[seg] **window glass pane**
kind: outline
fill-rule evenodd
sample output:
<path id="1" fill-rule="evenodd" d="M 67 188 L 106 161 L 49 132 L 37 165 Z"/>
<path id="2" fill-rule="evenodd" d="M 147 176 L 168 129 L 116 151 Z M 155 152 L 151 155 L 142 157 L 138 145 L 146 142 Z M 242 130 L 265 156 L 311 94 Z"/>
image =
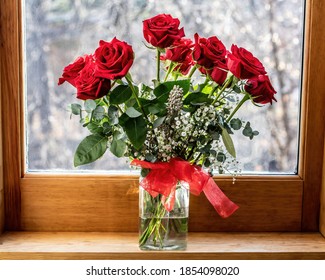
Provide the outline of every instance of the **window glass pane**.
<path id="1" fill-rule="evenodd" d="M 27 167 L 28 171 L 43 170 L 128 170 L 127 159 L 116 159 L 108 151 L 100 161 L 75 169 L 73 165 L 73 154 L 78 144 L 87 134 L 86 129 L 82 128 L 76 117 L 69 119 L 69 113 L 66 109 L 67 105 L 76 101 L 74 88 L 69 85 L 57 86 L 58 79 L 61 75 L 63 67 L 72 62 L 77 56 L 92 52 L 97 46 L 100 39 L 109 41 L 115 36 L 133 46 L 136 58 L 131 70 L 134 80 L 148 82 L 155 75 L 155 53 L 148 50 L 143 43 L 142 20 L 160 13 L 167 13 L 179 18 L 185 30 L 186 37 L 193 38 L 193 34 L 197 32 L 203 37 L 217 36 L 229 50 L 232 43 L 236 44 L 249 50 L 262 61 L 277 92 L 276 97 L 278 102 L 271 106 L 267 105 L 257 110 L 247 101 L 245 110 L 241 110 L 238 116 L 251 122 L 252 127 L 260 132 L 252 141 L 241 135 L 234 137 L 237 154 L 245 172 L 256 172 L 295 173 L 297 166 L 298 144 L 299 102 L 301 86 L 301 76 L 303 29 L 303 0 L 268 0 L 264 1 L 252 0 L 226 0 L 222 1 L 200 0 L 163 1 L 145 0 L 77 0 L 25 0 L 24 14 L 25 18 L 25 59 L 26 93 Z"/>

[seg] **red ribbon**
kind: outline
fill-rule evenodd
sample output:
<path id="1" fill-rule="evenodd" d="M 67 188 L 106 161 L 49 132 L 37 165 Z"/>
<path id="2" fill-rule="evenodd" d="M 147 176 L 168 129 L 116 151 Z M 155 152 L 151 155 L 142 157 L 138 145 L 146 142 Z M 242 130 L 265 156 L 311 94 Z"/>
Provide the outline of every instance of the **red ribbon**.
<path id="1" fill-rule="evenodd" d="M 179 158 L 174 158 L 167 162 L 152 163 L 135 159 L 130 164 L 151 170 L 146 177 L 141 180 L 140 185 L 155 198 L 159 193 L 163 196 L 161 200 L 166 210 L 170 212 L 173 208 L 175 200 L 175 196 L 176 186 L 178 181 L 183 181 L 189 184 L 190 192 L 194 195 L 198 196 L 203 191 L 207 198 L 221 217 L 226 218 L 233 214 L 239 207 L 226 196 L 216 184 L 211 176 L 202 170 L 200 166 L 193 165 L 186 161 Z"/>

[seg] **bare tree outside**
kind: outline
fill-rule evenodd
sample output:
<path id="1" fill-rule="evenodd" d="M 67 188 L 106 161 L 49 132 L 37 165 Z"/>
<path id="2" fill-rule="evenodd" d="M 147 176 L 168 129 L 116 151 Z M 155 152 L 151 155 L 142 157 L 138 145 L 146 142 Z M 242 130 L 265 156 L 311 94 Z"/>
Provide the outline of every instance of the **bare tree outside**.
<path id="1" fill-rule="evenodd" d="M 261 133 L 251 142 L 239 134 L 234 139 L 238 157 L 245 172 L 282 173 L 297 173 L 299 114 L 299 107 L 301 87 L 301 78 L 304 2 L 300 0 L 266 0 L 262 1 L 252 0 L 226 0 L 222 1 L 200 0 L 160 1 L 148 0 L 25 0 L 25 56 L 26 96 L 27 166 L 30 171 L 58 170 L 62 171 L 89 170 L 117 171 L 130 169 L 126 159 L 117 159 L 108 152 L 99 161 L 80 168 L 73 168 L 73 154 L 80 141 L 88 134 L 78 122 L 78 118 L 69 119 L 69 113 L 66 109 L 68 104 L 82 101 L 76 100 L 74 90 L 70 85 L 58 87 L 57 82 L 63 68 L 81 54 L 89 53 L 96 48 L 100 39 L 109 41 L 116 37 L 131 44 L 135 52 L 135 60 L 131 70 L 134 80 L 138 82 L 148 82 L 155 72 L 155 52 L 147 49 L 143 42 L 142 21 L 157 14 L 166 13 L 179 18 L 188 38 L 192 38 L 196 31 L 202 37 L 217 36 L 229 50 L 232 43 L 247 49 L 262 61 L 277 92 L 276 97 L 278 102 L 271 106 L 267 105 L 256 112 L 253 104 L 248 102 L 238 117 L 251 120 L 252 127 Z"/>

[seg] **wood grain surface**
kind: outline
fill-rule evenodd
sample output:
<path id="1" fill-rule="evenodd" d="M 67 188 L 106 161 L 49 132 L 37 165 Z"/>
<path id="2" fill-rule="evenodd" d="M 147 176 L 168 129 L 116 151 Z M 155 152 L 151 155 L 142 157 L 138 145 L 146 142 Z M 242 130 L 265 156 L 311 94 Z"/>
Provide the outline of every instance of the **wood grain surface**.
<path id="1" fill-rule="evenodd" d="M 138 178 L 126 177 L 122 180 L 83 176 L 83 178 L 77 177 L 62 178 L 52 177 L 40 179 L 31 176 L 21 180 L 22 204 L 22 230 L 33 231 L 136 231 L 138 220 Z M 302 184 L 297 189 L 297 180 L 289 179 L 291 177 L 280 179 L 269 182 L 260 179 L 251 185 L 251 180 L 239 179 L 233 185 L 231 180 L 222 180 L 217 182 L 222 190 L 236 203 L 240 206 L 239 210 L 228 219 L 221 219 L 202 193 L 199 197 L 191 196 L 190 201 L 190 212 L 189 227 L 190 231 L 301 231 L 301 214 Z"/>
<path id="2" fill-rule="evenodd" d="M 320 219 L 319 224 L 319 229 L 323 236 L 325 237 L 325 154 L 324 152 L 323 165 L 323 179 L 322 183 L 321 198 Z"/>
<path id="3" fill-rule="evenodd" d="M 1 97 L 2 131 L 3 153 L 3 175 L 5 190 L 4 194 L 5 198 L 6 229 L 20 229 L 20 187 L 19 180 L 21 176 L 21 160 L 22 130 L 21 115 L 22 80 L 21 32 L 20 20 L 20 1 L 12 1 L 0 0 L 0 52 L 1 62 L 0 66 L 1 70 Z"/>
<path id="4" fill-rule="evenodd" d="M 325 40 L 319 38 L 325 38 L 325 2 L 322 0 L 310 0 L 306 2 L 306 15 L 304 49 L 304 56 L 302 100 L 301 125 L 301 134 L 300 139 L 301 143 L 300 150 L 301 175 L 304 181 L 304 188 L 302 226 L 303 231 L 314 231 L 319 230 L 320 191 L 322 182 L 324 143 L 324 139 L 325 125 L 324 127 L 325 112 L 324 108 L 325 104 Z"/>
<path id="5" fill-rule="evenodd" d="M 184 251 L 161 252 L 153 251 L 140 251 L 138 247 L 138 238 L 137 233 L 97 233 L 73 232 L 69 233 L 45 232 L 8 232 L 0 237 L 0 259 L 120 259 L 179 259 L 183 260 L 190 259 L 269 259 L 325 259 L 325 239 L 318 233 L 190 233 L 188 239 L 188 248 Z"/>
<path id="6" fill-rule="evenodd" d="M 0 113 L 0 236 L 4 229 L 4 223 L 5 218 L 4 213 L 4 198 L 3 171 L 3 164 L 2 139 L 2 117 Z M 0 97 L 1 95 L 1 78 L 0 80 Z M 0 79 L 1 77 L 1 67 L 0 69 Z M 0 109 L 1 107 L 1 97 L 0 99 Z M 1 63 L 1 55 L 0 57 L 0 65 Z"/>

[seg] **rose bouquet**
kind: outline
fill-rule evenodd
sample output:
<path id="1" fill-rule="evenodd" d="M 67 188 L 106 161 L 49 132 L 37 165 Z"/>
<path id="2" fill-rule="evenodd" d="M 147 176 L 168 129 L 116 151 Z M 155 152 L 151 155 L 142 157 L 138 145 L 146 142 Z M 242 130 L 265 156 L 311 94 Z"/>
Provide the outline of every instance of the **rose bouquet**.
<path id="1" fill-rule="evenodd" d="M 187 222 L 188 202 L 181 202 L 188 197 L 188 191 L 197 196 L 203 191 L 218 213 L 223 217 L 229 217 L 238 207 L 224 195 L 210 176 L 214 171 L 219 173 L 230 172 L 235 175 L 238 171 L 235 148 L 231 136 L 235 131 L 242 131 L 243 135 L 251 139 L 259 133 L 251 128 L 250 122 L 235 118 L 235 114 L 245 102 L 250 100 L 254 105 L 272 103 L 275 93 L 262 63 L 247 50 L 233 45 L 228 51 L 223 43 L 215 36 L 204 38 L 195 33 L 193 41 L 185 36 L 184 29 L 179 27 L 181 21 L 169 15 L 161 14 L 143 21 L 143 33 L 148 49 L 156 51 L 157 70 L 152 85 L 135 84 L 129 71 L 134 61 L 134 53 L 131 46 L 125 42 L 115 38 L 108 42 L 101 40 L 94 53 L 82 56 L 64 68 L 59 84 L 66 81 L 76 88 L 78 99 L 84 100 L 83 106 L 76 103 L 70 105 L 71 114 L 80 116 L 81 124 L 91 132 L 78 146 L 74 158 L 74 165 L 78 166 L 92 162 L 98 159 L 108 150 L 118 157 L 128 157 L 131 161 L 131 165 L 141 167 L 141 205 L 140 247 L 144 248 L 149 242 L 153 248 L 165 249 L 167 236 L 178 236 L 187 231 Z M 164 222 L 166 218 L 175 213 L 181 215 L 180 219 Z M 179 194 L 180 190 L 185 190 L 185 194 Z"/>

